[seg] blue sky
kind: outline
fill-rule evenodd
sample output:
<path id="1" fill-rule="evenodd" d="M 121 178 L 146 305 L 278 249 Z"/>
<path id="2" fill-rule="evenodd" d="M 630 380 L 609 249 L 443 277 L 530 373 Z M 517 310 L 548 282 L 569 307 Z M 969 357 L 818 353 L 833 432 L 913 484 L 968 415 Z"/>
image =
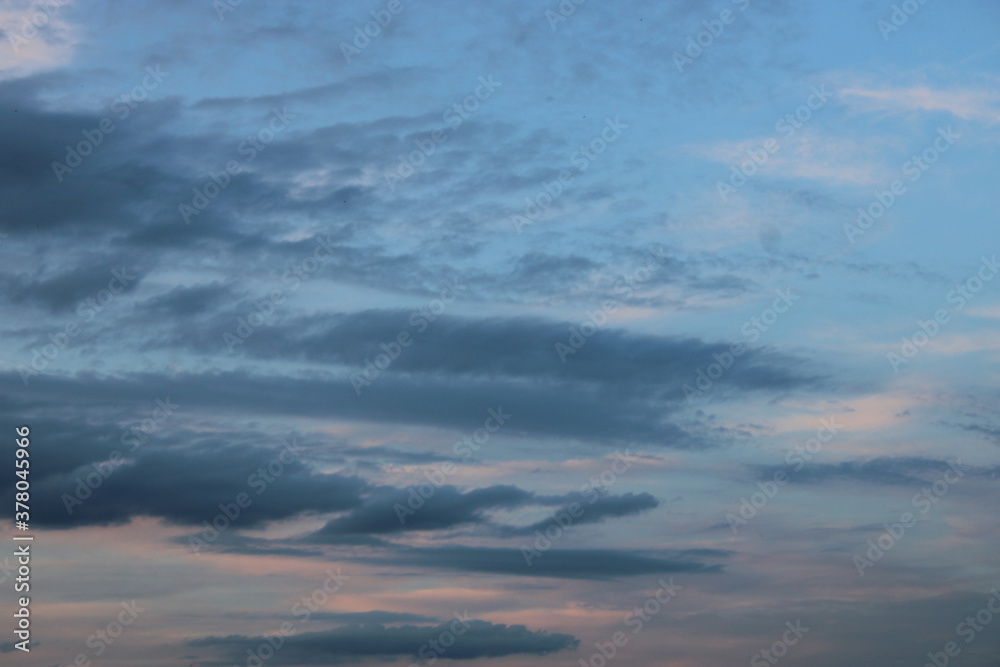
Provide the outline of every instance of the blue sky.
<path id="1" fill-rule="evenodd" d="M 991 591 L 996 588 L 1000 279 L 995 174 L 1000 136 L 1000 10 L 994 2 L 527 2 L 97 2 L 0 2 L 0 251 L 3 423 L 31 428 L 36 581 L 31 655 L 2 637 L 0 650 L 25 664 L 245 665 L 270 635 L 283 640 L 263 664 L 589 664 L 703 666 L 742 663 L 922 665 L 955 641 L 955 664 L 996 667 Z M 131 603 L 142 609 L 111 643 L 99 637 Z"/>

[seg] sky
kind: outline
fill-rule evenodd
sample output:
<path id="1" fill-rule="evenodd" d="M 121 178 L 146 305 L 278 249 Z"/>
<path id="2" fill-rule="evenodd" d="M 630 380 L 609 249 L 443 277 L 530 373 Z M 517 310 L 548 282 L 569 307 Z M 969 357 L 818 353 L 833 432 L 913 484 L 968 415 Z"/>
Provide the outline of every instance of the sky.
<path id="1" fill-rule="evenodd" d="M 1000 4 L 986 1 L 574 0 L 359 0 L 347 2 L 4 0 L 0 5 L 0 413 L 4 431 L 0 567 L 3 664 L 41 666 L 557 665 L 703 667 L 776 665 L 1000 666 L 999 472 L 1000 468 L 1000 189 Z M 19 583 L 17 549 L 30 545 L 30 577 Z M 30 609 L 30 638 L 16 635 L 16 612 Z"/>

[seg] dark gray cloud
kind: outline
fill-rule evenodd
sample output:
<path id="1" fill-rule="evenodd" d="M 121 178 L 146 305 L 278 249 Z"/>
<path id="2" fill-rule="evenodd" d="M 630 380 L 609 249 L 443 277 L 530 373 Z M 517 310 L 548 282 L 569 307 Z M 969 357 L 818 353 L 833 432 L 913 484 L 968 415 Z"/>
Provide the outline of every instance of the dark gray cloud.
<path id="1" fill-rule="evenodd" d="M 856 482 L 885 485 L 920 485 L 939 478 L 944 473 L 953 470 L 952 462 L 940 459 L 933 459 L 918 457 L 885 457 L 868 460 L 856 460 L 837 463 L 809 463 L 796 471 L 793 467 L 785 468 L 789 481 L 795 483 L 813 484 L 839 481 Z M 775 467 L 761 466 L 751 467 L 761 480 L 772 479 L 775 471 Z M 969 473 L 976 475 L 988 473 L 987 469 L 966 466 L 959 464 L 956 468 L 964 474 Z"/>
<path id="2" fill-rule="evenodd" d="M 0 142 L 6 148 L 0 155 L 0 229 L 21 235 L 54 230 L 79 238 L 84 234 L 124 227 L 127 220 L 136 217 L 138 204 L 163 201 L 173 179 L 156 165 L 158 161 L 141 157 L 163 154 L 149 152 L 150 131 L 177 115 L 180 106 L 176 100 L 147 101 L 124 122 L 109 110 L 106 115 L 41 111 L 39 102 L 17 96 L 30 90 L 32 95 L 40 94 L 42 85 L 51 80 L 41 76 L 33 88 L 23 82 L 0 82 Z M 84 131 L 102 139 L 69 173 L 56 174 L 52 162 L 67 163 L 67 146 L 75 147 L 86 140 Z M 107 135 L 97 131 L 105 117 L 115 124 L 115 129 Z"/>
<path id="3" fill-rule="evenodd" d="M 310 620 L 320 621 L 348 625 L 377 625 L 403 623 L 440 622 L 440 619 L 425 615 L 401 612 L 375 610 L 366 612 L 311 612 Z"/>
<path id="4" fill-rule="evenodd" d="M 446 530 L 465 525 L 475 525 L 501 536 L 531 534 L 537 529 L 544 529 L 556 521 L 551 517 L 531 525 L 518 527 L 497 523 L 486 514 L 491 510 L 522 508 L 528 506 L 550 506 L 573 502 L 577 504 L 572 513 L 572 524 L 598 523 L 608 518 L 632 515 L 658 507 L 658 501 L 648 493 L 598 496 L 596 492 L 587 498 L 577 493 L 560 496 L 540 496 L 511 485 L 496 485 L 463 492 L 453 485 L 436 486 L 428 498 L 423 497 L 415 486 L 404 489 L 381 488 L 366 498 L 364 504 L 329 522 L 321 529 L 304 539 L 308 542 L 340 542 L 344 536 L 373 534 L 378 535 L 416 531 Z M 554 514 L 566 515 L 572 507 L 566 505 Z"/>
<path id="5" fill-rule="evenodd" d="M 520 548 L 471 547 L 467 546 L 420 547 L 401 548 L 385 556 L 373 555 L 364 560 L 385 565 L 409 566 L 506 575 L 571 579 L 602 580 L 654 574 L 715 573 L 722 571 L 722 566 L 704 560 L 725 558 L 730 552 L 711 549 L 682 550 L 653 555 L 647 555 L 630 551 L 595 549 L 564 549 L 552 548 L 531 559 L 530 566 Z M 524 546 L 530 550 L 534 543 L 528 540 Z"/>
<path id="6" fill-rule="evenodd" d="M 103 290 L 113 294 L 126 293 L 133 290 L 141 283 L 144 276 L 134 273 L 134 267 L 128 267 L 125 262 L 115 263 L 103 258 L 99 262 L 79 267 L 56 275 L 33 278 L 28 278 L 22 275 L 6 277 L 5 293 L 12 302 L 17 304 L 35 302 L 45 306 L 55 312 L 68 310 L 87 297 L 97 298 Z"/>
<path id="7" fill-rule="evenodd" d="M 554 283 L 566 286 L 581 282 L 588 274 L 601 266 L 591 259 L 578 255 L 558 256 L 542 252 L 530 252 L 519 258 L 510 278 L 514 281 L 523 282 L 537 285 L 540 290 L 549 289 Z"/>
<path id="8" fill-rule="evenodd" d="M 370 657 L 408 656 L 419 659 L 444 658 L 458 660 L 525 654 L 542 655 L 574 648 L 580 641 L 568 634 L 533 631 L 522 625 L 506 625 L 465 618 L 434 626 L 414 626 L 388 627 L 375 624 L 301 633 L 282 638 L 284 643 L 269 660 L 269 664 L 294 665 L 311 664 L 340 664 Z M 188 640 L 187 646 L 198 649 L 213 649 L 221 664 L 244 660 L 248 651 L 255 652 L 261 645 L 270 646 L 266 637 L 230 635 L 223 637 L 212 636 Z M 445 649 L 439 640 L 443 635 L 450 645 Z"/>
<path id="9" fill-rule="evenodd" d="M 330 521 L 320 530 L 308 537 L 308 541 L 322 542 L 328 536 L 360 534 L 383 534 L 411 531 L 448 529 L 465 524 L 485 524 L 489 521 L 484 514 L 485 510 L 520 507 L 534 501 L 534 494 L 510 485 L 499 485 L 463 492 L 454 486 L 444 485 L 435 488 L 433 494 L 426 500 L 417 493 L 416 489 L 381 489 L 366 501 L 364 505 L 343 516 Z M 419 501 L 418 510 L 410 509 L 414 498 Z"/>
<path id="10" fill-rule="evenodd" d="M 578 387 L 572 392 L 566 384 L 528 383 L 515 379 L 385 376 L 359 397 L 352 388 L 348 376 L 319 378 L 265 377 L 243 372 L 227 373 L 132 374 L 118 377 L 101 377 L 84 374 L 71 378 L 48 376 L 33 378 L 28 388 L 18 388 L 12 400 L 26 408 L 70 401 L 77 405 L 106 405 L 114 403 L 138 410 L 147 396 L 168 395 L 201 413 L 212 410 L 286 418 L 302 416 L 390 423 L 426 424 L 469 432 L 482 426 L 488 408 L 501 409 L 512 416 L 502 429 L 512 435 L 534 434 L 607 443 L 639 440 L 666 446 L 695 446 L 696 442 L 686 431 L 664 419 L 662 407 L 642 397 L 615 396 L 612 392 Z M 7 374 L 5 386 L 14 387 L 20 380 L 18 374 Z"/>
<path id="11" fill-rule="evenodd" d="M 512 534 L 532 535 L 536 530 L 544 532 L 547 528 L 567 523 L 567 516 L 572 518 L 572 525 L 604 522 L 608 518 L 616 518 L 634 515 L 659 507 L 659 501 L 649 493 L 634 493 L 630 492 L 620 495 L 608 495 L 591 500 L 585 500 L 581 495 L 576 507 L 569 505 L 561 508 L 551 516 L 534 524 L 513 530 Z"/>
<path id="12" fill-rule="evenodd" d="M 987 423 L 970 423 L 962 424 L 947 422 L 941 422 L 944 424 L 971 433 L 979 435 L 992 442 L 1000 445 L 1000 427 Z"/>
<path id="13" fill-rule="evenodd" d="M 176 320 L 185 321 L 189 318 L 213 312 L 218 308 L 228 306 L 239 298 L 237 289 L 219 282 L 214 282 L 209 284 L 195 285 L 190 287 L 178 286 L 167 292 L 140 303 L 136 306 L 144 317 L 164 318 L 168 320 Z"/>
<path id="14" fill-rule="evenodd" d="M 17 401 L 44 400 L 42 395 L 89 402 L 130 402 L 135 395 L 168 393 L 201 409 L 218 408 L 287 416 L 304 415 L 402 423 L 417 423 L 473 430 L 486 409 L 501 407 L 513 416 L 504 432 L 585 439 L 600 442 L 638 441 L 676 447 L 706 446 L 711 443 L 669 417 L 685 406 L 684 386 L 696 382 L 698 372 L 728 351 L 731 345 L 686 338 L 635 334 L 622 329 L 600 329 L 588 338 L 572 338 L 575 324 L 524 318 L 473 319 L 443 316 L 431 322 L 419 311 L 381 310 L 291 318 L 261 327 L 234 350 L 261 361 L 327 363 L 327 372 L 300 377 L 242 372 L 160 375 L 129 374 L 117 377 L 34 378 L 28 390 L 19 393 Z M 722 398 L 745 390 L 772 394 L 832 387 L 830 380 L 810 370 L 805 360 L 761 347 L 747 350 L 711 390 Z M 169 321 L 151 333 L 144 346 L 187 347 L 205 353 L 225 351 L 224 334 L 237 330 L 235 316 L 220 316 L 205 326 L 193 327 Z M 216 286 L 200 292 L 171 292 L 164 296 L 168 308 L 193 308 L 221 297 L 223 288 Z M 373 359 L 405 330 L 413 344 L 397 351 L 397 357 L 385 372 L 376 372 Z M 562 362 L 555 345 L 569 345 L 575 340 L 580 347 Z M 359 378 L 371 384 L 358 386 Z"/>
<path id="15" fill-rule="evenodd" d="M 331 473 L 320 474 L 287 452 L 283 463 L 274 450 L 231 445 L 206 452 L 145 451 L 137 459 L 116 465 L 106 461 L 64 473 L 50 475 L 33 483 L 37 494 L 32 517 L 37 524 L 63 528 L 124 523 L 138 516 L 158 517 L 174 523 L 200 525 L 225 511 L 220 504 L 240 514 L 233 522 L 241 528 L 251 528 L 264 522 L 287 518 L 305 512 L 329 512 L 350 509 L 358 504 L 368 484 L 359 478 Z M 238 499 L 242 493 L 249 501 Z"/>
<path id="16" fill-rule="evenodd" d="M 565 385 L 470 378 L 459 379 L 444 377 L 411 378 L 406 376 L 381 378 L 359 398 L 346 375 L 332 378 L 260 377 L 243 372 L 194 374 L 152 375 L 136 374 L 115 378 L 81 375 L 74 378 L 33 377 L 28 388 L 19 388 L 14 399 L 19 405 L 50 405 L 59 401 L 72 401 L 79 405 L 131 405 L 137 412 L 145 396 L 168 395 L 200 412 L 222 409 L 233 412 L 287 418 L 303 416 L 395 423 L 425 424 L 471 432 L 482 425 L 488 408 L 499 409 L 512 416 L 503 429 L 510 434 L 535 434 L 608 443 L 639 440 L 666 446 L 693 446 L 697 444 L 687 432 L 663 419 L 662 408 L 645 399 L 619 396 L 595 388 L 570 392 Z M 8 374 L 6 386 L 13 387 L 21 380 L 17 374 Z"/>
<path id="17" fill-rule="evenodd" d="M 304 359 L 360 366 L 380 352 L 380 343 L 395 340 L 400 331 L 409 331 L 415 340 L 393 363 L 392 371 L 449 373 L 465 375 L 580 380 L 622 387 L 634 387 L 634 391 L 671 390 L 682 400 L 681 384 L 692 382 L 698 369 L 714 361 L 712 354 L 728 352 L 730 344 L 704 342 L 696 338 L 642 335 L 619 328 L 600 329 L 582 341 L 582 346 L 562 363 L 555 343 L 569 344 L 573 326 L 578 330 L 581 323 L 522 318 L 495 318 L 479 320 L 442 315 L 431 322 L 426 312 L 379 310 L 339 315 L 302 318 L 261 330 L 257 339 L 243 347 L 248 355 Z M 814 386 L 822 381 L 818 376 L 801 374 L 801 359 L 759 348 L 748 350 L 721 382 L 745 390 L 781 390 Z"/>
<path id="18" fill-rule="evenodd" d="M 325 560 L 330 560 L 335 553 L 338 560 L 351 561 L 387 568 L 410 570 L 414 568 L 520 577 L 601 581 L 655 574 L 715 574 L 723 572 L 723 565 L 719 562 L 732 556 L 732 551 L 710 548 L 644 551 L 607 549 L 564 549 L 541 543 L 535 545 L 535 536 L 525 537 L 519 547 L 494 547 L 451 544 L 437 547 L 411 546 L 365 537 L 355 540 L 352 535 L 340 543 L 330 540 L 325 546 L 328 550 L 324 556 L 319 545 L 297 540 L 271 540 L 227 533 L 207 548 L 222 553 L 253 555 L 278 555 Z M 349 549 L 358 545 L 366 546 L 365 553 L 359 554 Z"/>
<path id="19" fill-rule="evenodd" d="M 406 185 L 419 187 L 450 182 L 435 211 L 428 211 L 424 200 L 386 192 L 382 184 L 360 184 L 371 170 L 386 171 L 422 137 L 443 126 L 440 111 L 317 126 L 291 124 L 249 168 L 232 175 L 223 191 L 185 225 L 177 205 L 192 202 L 192 189 L 204 187 L 210 170 L 219 172 L 228 159 L 244 159 L 237 151 L 244 135 L 266 126 L 272 108 L 315 103 L 352 82 L 338 82 L 251 99 L 206 99 L 186 106 L 174 98 L 148 99 L 121 121 L 113 111 L 68 114 L 48 111 L 42 98 L 54 79 L 48 74 L 26 79 L 0 83 L 0 102 L 8 102 L 0 136 L 7 150 L 0 157 L 0 199 L 0 230 L 38 240 L 37 233 L 56 229 L 79 240 L 77 247 L 61 246 L 54 261 L 65 262 L 65 256 L 105 251 L 108 243 L 126 247 L 148 265 L 173 258 L 172 252 L 194 249 L 196 255 L 176 255 L 179 266 L 196 265 L 202 251 L 219 252 L 216 268 L 229 275 L 258 275 L 261 265 L 272 271 L 311 252 L 313 240 L 289 242 L 280 229 L 290 216 L 314 220 L 312 227 L 343 241 L 365 229 L 366 243 L 340 244 L 321 272 L 322 278 L 372 286 L 392 292 L 428 294 L 454 271 L 452 258 L 476 255 L 497 233 L 471 221 L 458 204 L 476 196 L 489 195 L 505 201 L 521 201 L 520 192 L 533 192 L 553 169 L 534 166 L 532 173 L 518 173 L 508 158 L 487 149 L 502 141 L 511 145 L 509 152 L 534 165 L 570 148 L 543 131 L 522 134 L 516 125 L 472 119 L 440 148 L 433 168 L 420 169 Z M 482 297 L 507 300 L 576 294 L 582 304 L 610 296 L 612 284 L 586 287 L 588 274 L 611 270 L 610 255 L 627 250 L 615 242 L 616 251 L 606 251 L 609 239 L 575 251 L 515 253 L 505 261 L 464 263 L 462 273 Z M 649 285 L 685 280 L 691 289 L 728 293 L 751 282 L 734 275 L 698 280 L 707 261 L 673 257 Z M 175 121 L 226 107 L 246 109 L 246 103 L 261 103 L 235 121 L 232 133 L 203 130 L 177 135 Z M 66 146 L 75 146 L 107 117 L 116 128 L 59 183 L 51 163 L 65 160 Z M 403 218 L 421 235 L 421 253 L 395 253 L 377 231 Z M 405 71 L 361 74 L 350 80 L 364 87 L 386 79 L 405 80 Z M 302 188 L 301 175 L 322 171 L 327 181 Z M 585 200 L 606 187 L 599 185 L 562 198 L 559 207 L 575 196 Z M 23 300 L 35 296 L 32 289 L 14 290 Z M 493 163 L 470 169 L 470 164 L 486 160 Z"/>

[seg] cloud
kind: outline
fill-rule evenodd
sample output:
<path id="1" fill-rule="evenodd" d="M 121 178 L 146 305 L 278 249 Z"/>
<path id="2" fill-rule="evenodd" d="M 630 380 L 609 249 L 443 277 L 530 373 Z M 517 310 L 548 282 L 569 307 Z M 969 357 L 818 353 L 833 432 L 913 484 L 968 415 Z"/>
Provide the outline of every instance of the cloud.
<path id="1" fill-rule="evenodd" d="M 621 495 L 608 495 L 586 500 L 581 495 L 575 508 L 571 505 L 560 508 L 552 516 L 527 526 L 508 530 L 511 535 L 531 535 L 538 531 L 544 532 L 549 527 L 560 527 L 560 521 L 565 522 L 566 515 L 572 517 L 572 525 L 577 525 L 602 522 L 609 518 L 616 518 L 634 515 L 659 507 L 659 501 L 649 493 L 635 494 L 631 492 Z"/>
<path id="2" fill-rule="evenodd" d="M 961 424 L 946 422 L 942 422 L 946 425 L 954 427 L 968 432 L 977 434 L 982 436 L 988 440 L 1000 445 L 1000 427 L 992 424 Z"/>
<path id="3" fill-rule="evenodd" d="M 753 171 L 772 178 L 803 179 L 823 183 L 855 185 L 869 185 L 883 182 L 889 173 L 882 165 L 878 158 L 882 146 L 879 141 L 868 139 L 861 141 L 854 138 L 831 136 L 810 128 L 805 128 L 790 138 L 783 138 L 776 134 L 737 141 L 720 142 L 702 146 L 689 147 L 689 151 L 702 158 L 725 165 L 738 167 L 744 162 L 752 162 L 747 151 L 760 154 L 766 141 L 775 139 L 779 147 L 776 152 L 769 153 L 764 165 L 753 164 Z M 723 181 L 727 182 L 731 174 L 726 170 Z"/>
<path id="4" fill-rule="evenodd" d="M 20 304 L 33 302 L 47 307 L 54 312 L 66 311 L 87 297 L 96 297 L 103 289 L 113 294 L 132 292 L 141 282 L 144 276 L 130 273 L 127 266 L 104 260 L 100 263 L 86 265 L 52 276 L 30 279 L 20 276 L 9 279 L 5 290 L 11 302 Z"/>
<path id="5" fill-rule="evenodd" d="M 0 52 L 0 80 L 23 77 L 39 71 L 50 69 L 71 62 L 79 37 L 78 27 L 65 19 L 74 0 L 8 0 L 0 10 L 0 37 L 5 43 Z"/>
<path id="6" fill-rule="evenodd" d="M 441 530 L 472 523 L 481 524 L 489 523 L 483 512 L 490 509 L 510 508 L 524 506 L 534 500 L 534 494 L 510 485 L 499 485 L 463 492 L 453 486 L 445 485 L 436 487 L 432 495 L 426 499 L 418 495 L 414 486 L 409 489 L 384 488 L 366 500 L 364 505 L 343 516 L 330 521 L 320 530 L 307 537 L 307 541 L 323 542 L 326 536 L 361 534 L 386 534 L 406 531 Z M 415 512 L 411 507 L 411 494 L 423 502 Z"/>
<path id="7" fill-rule="evenodd" d="M 881 112 L 889 115 L 916 112 L 943 112 L 960 119 L 985 123 L 991 125 L 1000 122 L 1000 93 L 996 93 L 994 81 L 989 88 L 958 88 L 944 89 L 921 85 L 899 87 L 858 85 L 839 88 L 839 95 L 845 102 L 866 112 Z"/>
<path id="8" fill-rule="evenodd" d="M 430 497 L 420 496 L 416 486 L 400 489 L 383 487 L 366 498 L 363 505 L 329 522 L 321 529 L 304 539 L 308 542 L 340 542 L 343 536 L 358 535 L 382 535 L 415 531 L 445 530 L 471 524 L 486 528 L 492 533 L 503 536 L 531 534 L 554 523 L 551 517 L 532 525 L 519 527 L 496 523 L 486 514 L 491 510 L 506 510 L 531 506 L 549 506 L 576 501 L 583 512 L 573 511 L 573 524 L 597 523 L 609 518 L 628 516 L 658 507 L 658 501 L 648 493 L 597 496 L 596 492 L 588 499 L 577 493 L 560 496 L 541 496 L 510 485 L 496 485 L 464 492 L 451 485 L 436 486 Z M 555 513 L 565 515 L 570 509 L 566 506 Z"/>
<path id="9" fill-rule="evenodd" d="M 637 334 L 621 328 L 597 329 L 574 353 L 567 353 L 565 363 L 555 349 L 558 342 L 568 346 L 574 323 L 532 318 L 497 318 L 475 319 L 442 315 L 430 320 L 428 312 L 397 310 L 371 310 L 359 312 L 298 317 L 255 332 L 253 341 L 238 347 L 244 354 L 265 359 L 303 360 L 360 367 L 383 351 L 379 344 L 395 342 L 400 332 L 408 332 L 414 341 L 392 363 L 391 374 L 403 373 L 463 376 L 469 378 L 524 379 L 591 383 L 624 392 L 623 398 L 645 393 L 672 401 L 683 400 L 682 384 L 690 383 L 700 368 L 714 360 L 712 354 L 727 352 L 731 344 L 707 342 L 696 338 Z M 799 374 L 800 359 L 761 348 L 750 349 L 720 383 L 744 390 L 777 390 L 806 387 L 821 382 L 819 377 Z M 205 349 L 218 343 L 178 333 L 175 344 Z"/>
<path id="10" fill-rule="evenodd" d="M 310 620 L 357 626 L 370 625 L 379 625 L 412 622 L 438 622 L 440 619 L 424 615 L 411 613 L 375 610 L 364 612 L 311 612 Z"/>
<path id="11" fill-rule="evenodd" d="M 136 305 L 144 317 L 160 317 L 170 320 L 184 320 L 188 318 L 215 312 L 217 308 L 225 306 L 237 300 L 235 288 L 218 282 L 189 286 L 178 286 L 165 293 L 149 299 Z"/>
<path id="12" fill-rule="evenodd" d="M 379 341 L 393 340 L 408 323 L 406 311 L 370 312 L 304 319 L 259 329 L 245 344 L 246 354 L 270 360 L 323 362 L 331 365 L 327 372 L 313 372 L 307 377 L 285 374 L 262 375 L 245 371 L 162 374 L 125 373 L 115 376 L 35 377 L 17 396 L 19 402 L 73 401 L 79 404 L 135 404 L 137 396 L 170 395 L 201 410 L 220 409 L 285 417 L 304 416 L 393 423 L 426 424 L 468 431 L 481 424 L 489 407 L 512 415 L 503 433 L 552 436 L 612 444 L 639 441 L 671 447 L 704 447 L 712 444 L 667 418 L 684 404 L 683 384 L 695 381 L 697 371 L 731 346 L 694 339 L 633 334 L 621 329 L 596 331 L 574 357 L 561 364 L 553 346 L 571 335 L 567 323 L 525 319 L 445 319 L 428 328 L 417 343 L 398 356 L 391 369 L 358 394 L 342 365 L 350 364 L 361 373 L 366 359 L 380 353 Z M 767 394 L 816 388 L 828 383 L 824 377 L 802 374 L 803 360 L 765 349 L 749 349 L 712 391 L 723 397 L 733 391 L 757 391 Z M 222 338 L 190 330 L 190 346 L 222 348 Z M 16 386 L 21 377 L 13 373 L 1 376 Z"/>
<path id="13" fill-rule="evenodd" d="M 316 544 L 294 539 L 266 539 L 226 533 L 205 549 L 219 553 L 249 555 L 277 555 L 329 561 L 335 552 L 337 559 L 385 568 L 418 568 L 505 576 L 593 581 L 608 581 L 626 577 L 660 574 L 715 574 L 723 572 L 723 565 L 717 562 L 731 556 L 734 552 L 715 548 L 667 549 L 648 551 L 605 549 L 573 549 L 545 548 L 544 543 L 535 552 L 534 538 L 529 538 L 519 547 L 493 547 L 450 544 L 436 547 L 412 546 L 369 538 L 355 539 L 350 535 L 341 543 L 331 539 L 326 546 L 331 550 L 324 555 Z M 363 554 L 353 551 L 356 546 L 364 546 Z M 186 543 L 188 538 L 177 538 L 178 543 Z M 533 557 L 526 560 L 526 551 Z"/>
<path id="14" fill-rule="evenodd" d="M 722 565 L 704 562 L 697 559 L 726 557 L 730 552 L 712 549 L 697 549 L 667 552 L 658 557 L 627 551 L 592 549 L 551 549 L 543 552 L 528 564 L 521 549 L 511 548 L 456 546 L 401 548 L 384 556 L 372 555 L 364 560 L 386 565 L 418 566 L 428 568 L 509 575 L 571 579 L 602 580 L 651 574 L 716 573 L 722 570 Z"/>
<path id="15" fill-rule="evenodd" d="M 265 522 L 288 518 L 306 512 L 328 512 L 350 509 L 360 503 L 360 495 L 369 485 L 359 478 L 331 473 L 318 473 L 306 464 L 293 458 L 293 450 L 288 450 L 281 460 L 274 451 L 262 448 L 248 448 L 232 444 L 204 452 L 144 451 L 137 459 L 117 465 L 110 461 L 101 461 L 97 467 L 87 465 L 69 472 L 49 475 L 34 483 L 39 493 L 32 518 L 41 525 L 60 528 L 126 523 L 133 518 L 143 516 L 158 517 L 177 524 L 199 525 L 225 511 L 219 506 L 237 507 L 239 528 L 252 528 Z M 244 493 L 251 502 L 240 510 L 237 497 Z M 88 487 L 86 480 L 89 476 L 96 480 Z"/>
<path id="16" fill-rule="evenodd" d="M 368 657 L 408 656 L 421 659 L 444 657 L 450 660 L 466 660 L 523 654 L 540 655 L 576 648 L 580 641 L 571 635 L 530 630 L 524 625 L 505 625 L 465 618 L 434 626 L 413 626 L 390 627 L 374 624 L 295 634 L 288 637 L 271 635 L 271 641 L 282 641 L 281 646 L 267 662 L 278 665 L 319 664 L 341 664 Z M 220 660 L 228 662 L 245 660 L 248 652 L 253 653 L 262 645 L 270 647 L 268 637 L 258 636 L 229 635 L 224 637 L 211 636 L 186 641 L 189 647 L 217 649 Z"/>
<path id="17" fill-rule="evenodd" d="M 786 469 L 789 481 L 795 483 L 812 484 L 841 481 L 886 485 L 904 485 L 915 486 L 939 479 L 943 473 L 953 470 L 953 464 L 946 460 L 917 457 L 895 457 L 893 458 L 879 458 L 861 461 L 846 461 L 838 463 L 809 463 L 800 470 Z M 766 466 L 752 466 L 761 480 L 772 479 L 775 468 Z M 957 468 L 964 473 L 985 474 L 987 470 L 961 465 Z"/>

